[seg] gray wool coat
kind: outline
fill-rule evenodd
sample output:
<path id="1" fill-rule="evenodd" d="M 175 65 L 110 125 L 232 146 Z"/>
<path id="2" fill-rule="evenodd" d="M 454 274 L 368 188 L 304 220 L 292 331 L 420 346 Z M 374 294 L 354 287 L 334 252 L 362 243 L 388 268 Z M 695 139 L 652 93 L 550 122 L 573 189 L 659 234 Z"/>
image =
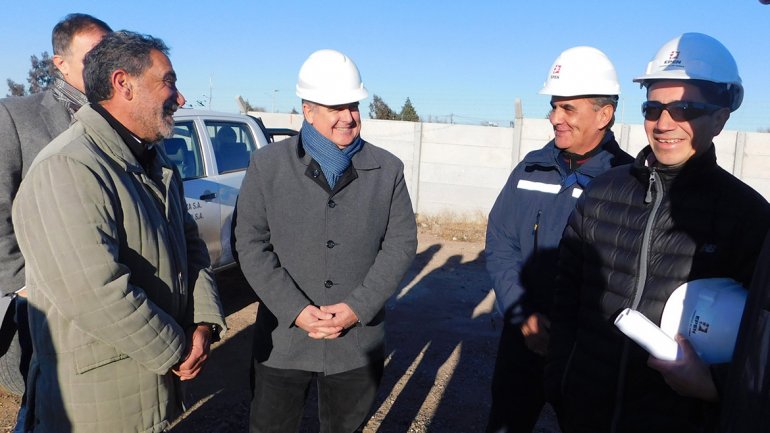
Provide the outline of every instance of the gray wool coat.
<path id="1" fill-rule="evenodd" d="M 255 356 L 257 361 L 274 368 L 295 369 L 332 374 L 353 370 L 383 359 L 385 303 L 395 291 L 415 256 L 417 243 L 415 217 L 404 180 L 402 162 L 391 154 L 367 142 L 352 159 L 352 168 L 338 181 L 334 191 L 329 191 L 319 166 L 300 146 L 300 135 L 265 147 L 253 154 L 241 188 L 234 223 L 235 246 L 242 271 L 261 301 L 257 315 L 255 331 Z M 293 321 L 307 305 L 329 305 L 346 302 L 361 322 L 336 339 L 314 340 Z"/>
<path id="2" fill-rule="evenodd" d="M 13 97 L 0 100 L 0 294 L 10 295 L 24 286 L 24 260 L 19 249 L 13 229 L 11 215 L 12 204 L 22 180 L 38 152 L 58 135 L 69 127 L 71 118 L 67 109 L 54 98 L 51 90 L 24 97 Z"/>
<path id="3" fill-rule="evenodd" d="M 185 330 L 200 322 L 217 324 L 224 330 L 225 324 L 220 301 L 210 268 L 206 245 L 198 236 L 197 225 L 187 212 L 180 175 L 160 151 L 151 166 L 147 174 L 115 130 L 91 106 L 84 106 L 75 115 L 76 122 L 41 151 L 22 183 L 13 207 L 13 219 L 20 248 L 26 259 L 26 281 L 29 294 L 29 318 L 34 350 L 27 386 L 28 424 L 34 424 L 34 432 L 162 432 L 180 409 L 177 380 L 169 370 L 182 359 L 186 346 Z"/>

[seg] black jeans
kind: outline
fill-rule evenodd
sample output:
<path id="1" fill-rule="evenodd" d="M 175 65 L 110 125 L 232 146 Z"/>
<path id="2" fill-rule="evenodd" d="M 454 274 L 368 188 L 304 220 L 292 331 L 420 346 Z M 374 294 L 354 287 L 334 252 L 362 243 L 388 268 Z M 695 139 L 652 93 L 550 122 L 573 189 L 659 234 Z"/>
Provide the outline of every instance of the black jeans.
<path id="1" fill-rule="evenodd" d="M 26 298 L 18 296 L 14 299 L 15 307 L 15 318 L 18 335 L 18 339 L 21 349 L 21 353 L 19 369 L 26 385 L 29 367 L 33 350 L 28 319 L 28 302 Z M 22 397 L 13 433 L 24 432 L 28 410 L 26 399 L 27 395 L 25 390 Z"/>
<path id="2" fill-rule="evenodd" d="M 250 433 L 289 433 L 298 431 L 303 413 L 306 396 L 312 380 L 317 380 L 319 412 L 321 433 L 353 433 L 361 430 L 368 419 L 383 374 L 383 361 L 378 361 L 364 367 L 333 375 L 305 371 L 273 368 L 254 362 L 254 384 L 250 418 Z"/>
<path id="3" fill-rule="evenodd" d="M 492 384 L 492 405 L 486 432 L 491 433 L 531 433 L 538 419 L 545 402 L 543 378 L 544 358 L 528 349 L 523 336 L 518 326 L 509 324 L 506 320 L 502 330 L 496 361 Z"/>

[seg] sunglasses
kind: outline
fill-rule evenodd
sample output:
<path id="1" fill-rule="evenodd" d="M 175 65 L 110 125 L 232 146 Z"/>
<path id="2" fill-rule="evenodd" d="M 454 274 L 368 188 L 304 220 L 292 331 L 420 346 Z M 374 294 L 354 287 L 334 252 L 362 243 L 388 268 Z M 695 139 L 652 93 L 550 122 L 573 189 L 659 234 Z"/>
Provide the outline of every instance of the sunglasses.
<path id="1" fill-rule="evenodd" d="M 642 104 L 642 113 L 645 119 L 649 121 L 656 121 L 661 117 L 663 110 L 667 111 L 673 120 L 679 122 L 692 120 L 704 115 L 713 113 L 724 107 L 707 103 L 684 101 L 676 101 L 665 104 L 655 101 L 647 101 Z"/>

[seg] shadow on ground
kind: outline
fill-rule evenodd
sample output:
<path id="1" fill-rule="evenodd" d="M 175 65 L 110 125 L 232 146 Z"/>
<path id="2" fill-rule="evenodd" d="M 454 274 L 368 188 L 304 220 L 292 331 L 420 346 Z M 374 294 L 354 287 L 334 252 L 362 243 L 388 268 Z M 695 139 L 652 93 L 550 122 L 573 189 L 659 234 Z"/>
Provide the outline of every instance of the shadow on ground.
<path id="1" fill-rule="evenodd" d="M 470 248 L 465 252 L 448 251 L 438 242 L 420 251 L 405 281 L 404 287 L 388 304 L 386 325 L 389 357 L 377 411 L 369 425 L 368 431 L 384 433 L 403 433 L 417 431 L 483 432 L 489 407 L 489 386 L 496 349 L 497 332 L 494 325 L 489 296 L 491 285 L 485 269 L 483 252 L 472 248 L 473 244 L 463 244 Z"/>
<path id="2" fill-rule="evenodd" d="M 490 384 L 499 335 L 492 309 L 491 282 L 486 274 L 481 243 L 446 242 L 422 235 L 418 256 L 407 274 L 401 287 L 386 305 L 387 353 L 386 369 L 372 418 L 364 429 L 364 433 L 483 432 L 489 408 Z M 170 431 L 174 433 L 235 433 L 248 431 L 248 418 L 251 342 L 256 298 L 238 271 L 229 271 L 218 277 L 231 331 L 225 340 L 214 347 L 210 361 L 201 376 L 185 388 L 186 401 L 193 407 Z M 311 388 L 300 433 L 318 432 L 316 390 Z"/>

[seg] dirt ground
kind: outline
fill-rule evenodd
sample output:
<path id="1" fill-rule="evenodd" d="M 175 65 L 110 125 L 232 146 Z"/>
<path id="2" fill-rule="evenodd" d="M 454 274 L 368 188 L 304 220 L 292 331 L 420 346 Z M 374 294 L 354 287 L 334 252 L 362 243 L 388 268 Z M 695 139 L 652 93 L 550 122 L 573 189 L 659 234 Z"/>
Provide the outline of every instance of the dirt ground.
<path id="1" fill-rule="evenodd" d="M 364 431 L 368 433 L 410 433 L 433 432 L 471 433 L 483 431 L 490 404 L 489 390 L 500 328 L 499 317 L 493 313 L 494 296 L 484 267 L 483 242 L 447 241 L 424 231 L 419 236 L 418 255 L 399 290 L 387 305 L 387 354 L 385 373 L 373 414 Z M 171 433 L 239 433 L 248 431 L 249 383 L 249 362 L 251 351 L 251 334 L 256 308 L 255 297 L 238 271 L 227 271 L 218 278 L 230 330 L 225 339 L 214 346 L 211 359 L 200 377 L 185 387 L 185 400 L 190 410 L 173 425 Z M 0 432 L 10 432 L 18 406 L 18 398 L 0 392 Z M 311 393 L 300 432 L 318 432 L 318 424 L 315 409 L 315 392 Z M 534 432 L 559 433 L 552 412 L 546 408 Z"/>

